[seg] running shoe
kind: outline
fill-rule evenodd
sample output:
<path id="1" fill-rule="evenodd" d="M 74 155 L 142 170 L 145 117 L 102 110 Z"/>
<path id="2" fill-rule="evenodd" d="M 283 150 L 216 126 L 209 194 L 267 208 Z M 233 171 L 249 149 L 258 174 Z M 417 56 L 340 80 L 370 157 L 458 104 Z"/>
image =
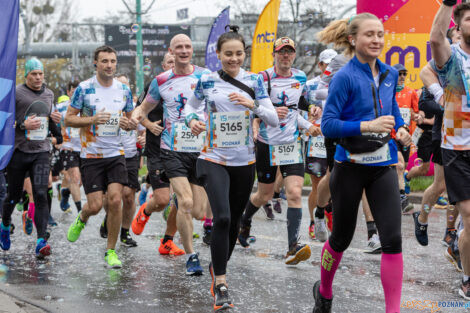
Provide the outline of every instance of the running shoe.
<path id="1" fill-rule="evenodd" d="M 321 242 L 325 242 L 327 240 L 328 236 L 328 232 L 327 227 L 325 221 L 325 219 L 321 219 L 316 217 L 314 218 L 315 228 L 314 227 L 315 234 L 315 238 Z"/>
<path id="2" fill-rule="evenodd" d="M 446 209 L 448 205 L 449 204 L 447 199 L 445 198 L 446 197 L 440 196 L 437 201 L 435 205 L 434 206 L 435 208 L 440 209 Z"/>
<path id="3" fill-rule="evenodd" d="M 405 194 L 409 194 L 411 189 L 410 182 L 410 181 L 407 177 L 408 172 L 409 171 L 405 170 L 404 175 L 405 190 Z"/>
<path id="4" fill-rule="evenodd" d="M 56 221 L 53 218 L 51 214 L 49 214 L 48 223 L 49 226 L 54 227 L 58 225 Z"/>
<path id="5" fill-rule="evenodd" d="M 464 299 L 469 300 L 470 300 L 470 280 L 469 278 L 466 282 L 462 277 L 462 281 L 461 286 L 459 290 L 459 295 L 463 297 Z"/>
<path id="6" fill-rule="evenodd" d="M 414 206 L 409 201 L 409 199 L 406 194 L 401 194 L 400 196 L 400 200 L 401 204 L 402 214 L 405 214 L 412 210 L 413 210 Z"/>
<path id="7" fill-rule="evenodd" d="M 141 190 L 140 194 L 139 195 L 139 205 L 141 206 L 145 203 L 147 198 L 148 190 Z"/>
<path id="8" fill-rule="evenodd" d="M 15 230 L 15 226 L 12 222 L 10 225 L 10 235 L 13 235 Z"/>
<path id="9" fill-rule="evenodd" d="M 158 249 L 159 253 L 162 255 L 178 256 L 186 254 L 185 253 L 185 251 L 179 248 L 172 240 L 167 240 L 164 245 L 163 242 L 163 238 L 161 238 L 160 241 L 160 245 Z"/>
<path id="10" fill-rule="evenodd" d="M 263 208 L 266 214 L 267 218 L 272 220 L 273 219 L 275 218 L 273 212 L 271 205 L 271 203 L 269 202 L 264 205 L 263 204 Z"/>
<path id="11" fill-rule="evenodd" d="M 186 263 L 186 275 L 191 276 L 198 276 L 203 274 L 203 270 L 200 264 L 199 258 L 198 257 L 198 253 L 194 253 L 196 254 L 191 255 Z"/>
<path id="12" fill-rule="evenodd" d="M 69 202 L 68 201 L 68 197 L 62 197 L 62 199 L 60 201 L 60 207 L 63 212 L 69 212 L 71 211 Z"/>
<path id="13" fill-rule="evenodd" d="M 250 232 L 251 226 L 242 226 L 239 233 L 238 238 L 238 240 L 241 246 L 245 248 L 249 247 L 250 245 L 249 239 L 250 237 Z"/>
<path id="14" fill-rule="evenodd" d="M 209 264 L 209 271 L 211 278 L 211 289 L 210 289 L 212 297 L 213 296 L 215 296 L 214 289 L 215 281 L 215 277 L 213 267 L 212 260 Z"/>
<path id="15" fill-rule="evenodd" d="M 284 200 L 287 200 L 286 193 L 285 194 L 285 189 L 283 188 L 281 189 L 279 195 L 280 193 L 280 198 Z"/>
<path id="16" fill-rule="evenodd" d="M 331 212 L 327 212 L 325 209 L 325 212 L 324 212 L 327 225 L 328 229 L 330 232 L 331 234 L 332 230 L 332 219 L 333 221 L 332 210 Z"/>
<path id="17" fill-rule="evenodd" d="M 59 184 L 56 184 L 56 188 L 58 197 L 58 200 L 60 201 L 62 200 L 61 189 L 61 185 L 62 187 L 61 183 L 57 183 Z"/>
<path id="18" fill-rule="evenodd" d="M 139 235 L 143 232 L 144 228 L 150 217 L 145 214 L 144 211 L 147 205 L 147 201 L 141 205 L 141 206 L 138 212 L 134 218 L 132 222 L 132 230 L 134 234 Z"/>
<path id="19" fill-rule="evenodd" d="M 446 228 L 445 236 L 444 237 L 442 241 L 442 244 L 448 248 L 457 237 L 457 230 L 455 229 Z"/>
<path id="20" fill-rule="evenodd" d="M 99 233 L 100 231 L 100 235 L 102 238 L 106 238 L 108 237 L 107 222 L 107 215 L 105 215 L 105 217 L 100 226 Z"/>
<path id="21" fill-rule="evenodd" d="M 317 281 L 316 281 L 313 287 L 313 296 L 315 301 L 315 305 L 313 309 L 313 313 L 331 313 L 332 301 L 332 299 L 327 299 L 323 297 L 320 293 L 320 287 L 321 281 L 319 280 Z"/>
<path id="22" fill-rule="evenodd" d="M 137 242 L 130 236 L 129 231 L 125 231 L 127 232 L 123 235 L 121 233 L 121 237 L 120 239 L 121 243 L 129 247 L 137 247 Z"/>
<path id="23" fill-rule="evenodd" d="M 24 203 L 25 202 L 21 201 L 17 203 L 16 206 L 15 206 L 18 211 L 21 212 L 24 210 Z"/>
<path id="24" fill-rule="evenodd" d="M 76 219 L 74 221 L 70 226 L 68 230 L 67 237 L 68 241 L 73 242 L 75 242 L 80 236 L 81 232 L 85 226 L 86 224 L 80 219 L 80 215 L 78 215 Z"/>
<path id="25" fill-rule="evenodd" d="M 287 253 L 286 255 L 286 259 L 285 264 L 288 265 L 297 265 L 299 262 L 308 260 L 310 258 L 311 254 L 311 250 L 309 246 L 305 244 L 300 244 L 296 243 Z"/>
<path id="26" fill-rule="evenodd" d="M 51 248 L 49 244 L 48 244 L 46 240 L 41 238 L 37 243 L 36 249 L 35 250 L 36 256 L 38 259 L 42 259 L 51 254 Z"/>
<path id="27" fill-rule="evenodd" d="M 418 217 L 419 219 L 420 212 L 415 212 L 414 211 L 413 216 L 415 227 L 415 236 L 419 244 L 423 246 L 427 246 L 428 244 L 428 238 L 427 229 L 428 225 L 423 225 L 419 222 Z"/>
<path id="28" fill-rule="evenodd" d="M 10 249 L 11 242 L 10 239 L 10 231 L 11 227 L 9 226 L 4 226 L 2 221 L 2 223 L 0 225 L 0 248 L 5 251 Z"/>
<path id="29" fill-rule="evenodd" d="M 164 209 L 162 213 L 163 218 L 166 222 L 168 219 L 168 218 L 171 208 L 171 200 L 170 200 L 166 207 Z"/>
<path id="30" fill-rule="evenodd" d="M 281 202 L 282 202 L 281 198 L 275 198 L 277 199 L 272 199 L 273 206 L 273 210 L 277 213 L 280 214 L 282 213 L 282 209 Z"/>
<path id="31" fill-rule="evenodd" d="M 452 246 L 449 246 L 446 250 L 444 254 L 445 256 L 452 264 L 456 269 L 457 271 L 461 272 L 463 271 L 460 258 L 459 251 L 452 248 Z"/>
<path id="32" fill-rule="evenodd" d="M 315 225 L 313 224 L 309 226 L 308 230 L 309 238 L 312 240 L 316 239 L 315 238 Z"/>
<path id="33" fill-rule="evenodd" d="M 363 252 L 365 253 L 372 254 L 377 254 L 381 253 L 381 244 L 379 236 L 377 234 L 373 234 L 371 238 L 369 239 L 366 247 Z"/>
<path id="34" fill-rule="evenodd" d="M 204 227 L 203 241 L 206 245 L 210 245 L 211 244 L 211 240 L 212 226 L 204 226 L 203 229 Z"/>
<path id="35" fill-rule="evenodd" d="M 214 287 L 213 289 L 214 303 L 214 312 L 216 312 L 229 309 L 234 307 L 228 293 L 228 289 L 226 285 L 224 284 L 220 284 Z"/>
<path id="36" fill-rule="evenodd" d="M 23 230 L 25 234 L 30 235 L 32 235 L 31 234 L 33 230 L 33 222 L 31 218 L 29 217 L 28 212 L 29 211 L 24 211 L 22 215 L 23 226 Z"/>
<path id="37" fill-rule="evenodd" d="M 122 267 L 122 263 L 119 259 L 114 249 L 108 249 L 106 253 L 105 254 L 105 260 L 107 264 L 108 268 L 116 269 L 120 269 Z"/>

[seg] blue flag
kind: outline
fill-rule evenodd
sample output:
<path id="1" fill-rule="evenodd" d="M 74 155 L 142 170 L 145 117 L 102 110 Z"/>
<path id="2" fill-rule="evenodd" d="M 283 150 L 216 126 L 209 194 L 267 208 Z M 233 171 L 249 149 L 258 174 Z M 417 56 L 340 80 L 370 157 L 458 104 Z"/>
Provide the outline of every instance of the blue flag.
<path id="1" fill-rule="evenodd" d="M 206 67 L 212 71 L 216 71 L 221 69 L 221 64 L 217 57 L 216 50 L 217 41 L 220 35 L 226 32 L 225 27 L 230 24 L 230 8 L 229 6 L 223 10 L 218 16 L 215 20 L 212 26 L 208 39 L 206 46 L 206 52 L 205 61 Z"/>
<path id="2" fill-rule="evenodd" d="M 0 51 L 0 170 L 5 168 L 8 164 L 13 152 L 15 137 L 15 92 L 16 70 L 18 36 L 19 16 L 19 0 L 11 0 L 9 1 L 2 1 L 2 8 L 0 11 L 0 41 L 3 47 Z"/>

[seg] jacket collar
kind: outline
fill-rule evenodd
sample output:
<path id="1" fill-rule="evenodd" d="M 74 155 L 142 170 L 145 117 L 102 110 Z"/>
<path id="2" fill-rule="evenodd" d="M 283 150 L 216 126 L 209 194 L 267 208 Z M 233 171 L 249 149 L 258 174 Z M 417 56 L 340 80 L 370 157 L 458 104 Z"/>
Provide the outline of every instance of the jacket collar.
<path id="1" fill-rule="evenodd" d="M 368 63 L 362 63 L 358 60 L 356 56 L 354 56 L 351 61 L 353 65 L 360 69 L 361 70 L 368 75 L 373 79 L 372 71 L 371 70 Z M 379 71 L 379 75 L 380 75 L 386 71 L 388 69 L 386 65 L 377 58 L 376 63 L 378 67 Z"/>

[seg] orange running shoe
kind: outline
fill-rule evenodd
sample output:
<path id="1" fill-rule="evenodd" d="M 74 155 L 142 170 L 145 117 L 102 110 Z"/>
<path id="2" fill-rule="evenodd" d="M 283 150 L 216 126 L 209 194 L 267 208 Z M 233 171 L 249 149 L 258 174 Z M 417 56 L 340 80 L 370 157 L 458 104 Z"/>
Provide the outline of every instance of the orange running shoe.
<path id="1" fill-rule="evenodd" d="M 184 255 L 185 253 L 185 251 L 177 247 L 172 240 L 168 240 L 164 245 L 163 243 L 163 239 L 164 238 L 160 239 L 160 243 L 161 243 L 158 250 L 161 255 L 168 255 L 177 256 Z"/>
<path id="2" fill-rule="evenodd" d="M 147 216 L 144 212 L 145 207 L 146 209 L 147 203 L 146 201 L 140 208 L 138 212 L 134 218 L 132 222 L 132 230 L 135 235 L 140 235 L 143 231 L 148 220 L 149 220 L 150 216 Z"/>

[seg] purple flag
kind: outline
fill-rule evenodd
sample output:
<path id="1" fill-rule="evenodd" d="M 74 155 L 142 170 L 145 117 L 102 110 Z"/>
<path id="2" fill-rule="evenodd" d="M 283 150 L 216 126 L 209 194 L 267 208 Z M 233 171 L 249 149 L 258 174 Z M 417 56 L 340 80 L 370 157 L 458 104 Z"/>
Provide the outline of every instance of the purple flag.
<path id="1" fill-rule="evenodd" d="M 229 6 L 223 10 L 218 16 L 215 20 L 212 26 L 208 39 L 206 46 L 206 52 L 205 61 L 206 67 L 212 71 L 216 71 L 221 69 L 221 64 L 217 57 L 216 50 L 217 41 L 220 35 L 226 32 L 225 27 L 230 24 L 230 8 Z"/>

